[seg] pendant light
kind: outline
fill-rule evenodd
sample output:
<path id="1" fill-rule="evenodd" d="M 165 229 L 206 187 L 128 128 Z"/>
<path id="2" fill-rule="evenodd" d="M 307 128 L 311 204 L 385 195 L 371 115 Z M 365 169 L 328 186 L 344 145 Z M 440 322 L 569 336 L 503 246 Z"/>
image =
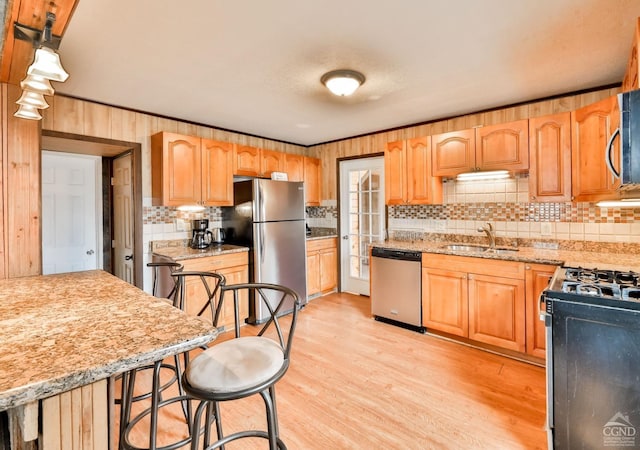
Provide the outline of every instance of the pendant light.
<path id="1" fill-rule="evenodd" d="M 20 105 L 31 106 L 41 109 L 45 109 L 49 107 L 49 105 L 44 98 L 43 94 L 35 92 L 28 90 L 24 90 L 20 98 L 16 103 Z"/>
<path id="2" fill-rule="evenodd" d="M 38 110 L 35 106 L 25 105 L 20 105 L 18 111 L 14 115 L 15 117 L 32 120 L 38 120 L 43 119 Z"/>
<path id="3" fill-rule="evenodd" d="M 55 91 L 51 85 L 49 79 L 43 77 L 38 75 L 29 75 L 19 84 L 23 90 L 27 90 L 44 95 L 53 95 Z"/>
<path id="4" fill-rule="evenodd" d="M 27 73 L 29 75 L 37 75 L 53 81 L 63 82 L 70 76 L 61 65 L 59 55 L 51 49 L 43 46 L 35 50 L 35 56 L 33 64 L 28 68 Z"/>

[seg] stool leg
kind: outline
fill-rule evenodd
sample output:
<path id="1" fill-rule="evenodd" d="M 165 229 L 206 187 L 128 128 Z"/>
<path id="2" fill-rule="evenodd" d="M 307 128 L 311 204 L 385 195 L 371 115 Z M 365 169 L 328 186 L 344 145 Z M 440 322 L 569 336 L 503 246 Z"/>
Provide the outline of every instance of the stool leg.
<path id="1" fill-rule="evenodd" d="M 161 360 L 154 363 L 153 373 L 152 392 L 151 401 L 150 424 L 149 449 L 154 450 L 156 449 L 157 439 L 157 430 L 158 414 L 160 398 L 160 372 L 162 361 Z"/>
<path id="2" fill-rule="evenodd" d="M 119 449 L 123 449 L 123 441 L 125 428 L 130 416 L 130 402 L 129 397 L 131 394 L 130 388 L 128 386 L 130 375 L 128 372 L 123 372 L 121 378 L 120 410 L 119 435 Z"/>
<path id="3" fill-rule="evenodd" d="M 219 402 L 212 402 L 214 406 L 216 425 L 217 438 L 218 440 L 222 439 L 224 435 L 223 432 L 221 421 L 221 417 L 220 413 Z M 223 444 L 221 447 L 220 445 L 220 450 L 224 450 L 225 448 Z"/>
<path id="4" fill-rule="evenodd" d="M 262 391 L 260 393 L 265 403 L 267 420 L 267 430 L 270 450 L 278 450 L 277 434 L 277 430 L 276 415 L 271 395 L 271 392 L 269 389 Z"/>
<path id="5" fill-rule="evenodd" d="M 272 385 L 269 389 L 269 394 L 271 399 L 272 405 L 273 414 L 274 422 L 275 435 L 279 438 L 279 429 L 277 413 L 276 395 L 275 392 L 275 385 Z"/>
<path id="6" fill-rule="evenodd" d="M 207 414 L 204 416 L 208 419 L 209 414 L 208 410 L 208 406 L 206 401 L 201 401 L 196 409 L 194 414 L 192 427 L 191 450 L 198 450 L 199 439 L 200 431 L 200 425 L 202 417 L 203 410 L 207 409 Z M 205 439 L 204 447 L 205 449 L 208 444 Z M 205 429 L 205 437 L 207 432 Z"/>

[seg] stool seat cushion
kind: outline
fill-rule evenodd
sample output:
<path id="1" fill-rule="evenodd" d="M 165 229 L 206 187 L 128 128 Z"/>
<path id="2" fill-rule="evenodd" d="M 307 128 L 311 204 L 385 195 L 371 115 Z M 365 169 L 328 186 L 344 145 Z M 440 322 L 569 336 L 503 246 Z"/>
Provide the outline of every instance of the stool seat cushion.
<path id="1" fill-rule="evenodd" d="M 199 355 L 191 361 L 185 372 L 186 379 L 192 387 L 214 393 L 228 393 L 241 391 L 260 384 L 270 379 L 281 369 L 284 363 L 284 353 L 279 344 L 268 338 L 254 336 L 235 338 L 215 345 Z"/>

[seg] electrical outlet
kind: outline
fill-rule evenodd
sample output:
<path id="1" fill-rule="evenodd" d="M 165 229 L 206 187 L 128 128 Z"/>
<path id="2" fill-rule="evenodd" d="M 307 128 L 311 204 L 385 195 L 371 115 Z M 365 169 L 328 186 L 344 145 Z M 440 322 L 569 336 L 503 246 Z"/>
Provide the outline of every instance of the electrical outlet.
<path id="1" fill-rule="evenodd" d="M 188 227 L 187 223 L 188 222 L 183 219 L 176 218 L 175 221 L 175 225 L 176 231 L 188 231 Z"/>
<path id="2" fill-rule="evenodd" d="M 552 234 L 552 224 L 549 222 L 541 222 L 540 225 L 540 232 L 541 236 L 551 236 Z"/>

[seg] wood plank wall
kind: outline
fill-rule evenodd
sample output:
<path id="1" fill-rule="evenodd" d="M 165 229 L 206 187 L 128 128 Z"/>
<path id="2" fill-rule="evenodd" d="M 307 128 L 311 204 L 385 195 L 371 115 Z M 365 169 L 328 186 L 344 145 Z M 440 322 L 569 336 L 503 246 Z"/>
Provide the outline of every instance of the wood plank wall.
<path id="1" fill-rule="evenodd" d="M 120 108 L 102 105 L 59 95 L 49 98 L 51 106 L 42 112 L 43 116 L 42 127 L 45 130 L 78 134 L 116 140 L 141 143 L 143 164 L 142 173 L 143 197 L 151 197 L 150 136 L 158 131 L 165 131 L 235 143 L 296 154 L 307 154 L 306 147 L 230 132 L 159 117 L 149 114 L 134 112 Z"/>
<path id="2" fill-rule="evenodd" d="M 309 147 L 307 155 L 320 158 L 322 162 L 322 188 L 321 199 L 326 200 L 337 200 L 336 159 L 341 158 L 370 154 L 384 151 L 387 142 L 401 140 L 470 128 L 485 125 L 490 125 L 573 110 L 582 107 L 618 93 L 619 89 L 615 88 L 595 91 L 583 94 L 569 96 L 512 107 L 499 109 L 488 112 L 465 115 L 446 120 L 436 121 L 431 123 L 385 132 Z"/>
<path id="3" fill-rule="evenodd" d="M 2 236 L 0 272 L 3 278 L 11 278 L 41 274 L 41 226 L 40 213 L 41 207 L 40 196 L 40 122 L 16 118 L 12 115 L 16 110 L 15 102 L 21 94 L 21 90 L 13 85 L 2 84 L 0 89 L 2 100 L 2 179 L 0 185 L 2 189 L 2 203 L 0 207 L 2 214 Z"/>

